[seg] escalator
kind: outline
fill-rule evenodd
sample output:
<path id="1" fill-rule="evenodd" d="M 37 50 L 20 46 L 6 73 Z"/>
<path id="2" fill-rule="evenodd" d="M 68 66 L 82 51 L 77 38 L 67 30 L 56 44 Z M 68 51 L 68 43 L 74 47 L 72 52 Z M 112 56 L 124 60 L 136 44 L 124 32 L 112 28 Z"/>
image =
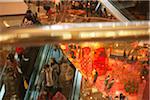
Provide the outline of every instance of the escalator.
<path id="1" fill-rule="evenodd" d="M 60 48 L 55 50 L 55 46 L 51 44 L 52 45 L 46 45 L 41 48 L 39 49 L 41 49 L 37 57 L 34 67 L 34 71 L 33 71 L 29 82 L 29 86 L 25 96 L 24 100 L 38 100 L 39 94 L 40 96 L 40 91 L 42 87 L 41 86 L 39 90 L 37 87 L 38 83 L 39 83 L 41 71 L 42 70 L 44 65 L 47 64 L 51 63 L 50 62 L 50 58 L 55 58 L 57 63 L 59 62 L 59 61 L 64 55 Z M 65 84 L 61 89 L 61 91 L 65 96 L 67 99 L 71 98 L 72 89 L 73 83 L 74 80 L 72 78 L 72 80 L 67 82 L 66 80 L 66 82 L 64 81 L 65 82 L 60 84 Z M 70 64 L 72 69 L 75 71 L 75 69 L 73 65 L 71 65 L 72 64 L 68 61 L 67 63 Z M 59 78 L 59 81 L 64 79 Z"/>
<path id="2" fill-rule="evenodd" d="M 32 73 L 31 78 L 30 76 L 29 86 L 24 99 L 26 100 L 30 100 L 28 99 L 33 98 L 33 96 L 32 98 L 33 94 L 34 90 L 33 92 L 31 91 L 36 89 L 33 88 L 35 88 L 35 84 L 34 84 L 36 80 L 37 82 L 37 78 L 41 68 L 43 65 L 45 61 L 46 63 L 47 58 L 46 60 L 48 53 L 49 48 L 46 44 L 46 46 L 41 47 L 38 55 L 36 61 L 34 65 L 34 71 Z"/>
<path id="3" fill-rule="evenodd" d="M 121 21 L 136 21 L 145 20 L 149 20 L 149 1 L 143 1 L 133 0 L 129 1 L 113 0 L 101 0 L 101 1 L 115 17 Z"/>

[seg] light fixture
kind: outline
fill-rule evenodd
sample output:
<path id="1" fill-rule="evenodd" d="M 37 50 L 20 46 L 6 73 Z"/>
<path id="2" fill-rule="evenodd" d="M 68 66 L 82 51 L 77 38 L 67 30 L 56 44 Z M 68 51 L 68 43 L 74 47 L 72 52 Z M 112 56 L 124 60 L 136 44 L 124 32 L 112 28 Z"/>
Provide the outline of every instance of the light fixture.
<path id="1" fill-rule="evenodd" d="M 69 33 L 63 33 L 62 37 L 63 35 L 63 39 L 71 39 L 72 37 L 73 36 Z"/>
<path id="2" fill-rule="evenodd" d="M 114 45 L 117 47 L 120 45 L 117 43 Z"/>
<path id="3" fill-rule="evenodd" d="M 10 26 L 4 19 L 3 23 L 5 26 L 6 27 L 10 27 Z"/>
<path id="4" fill-rule="evenodd" d="M 120 94 L 120 92 L 116 90 L 115 94 L 118 95 Z"/>

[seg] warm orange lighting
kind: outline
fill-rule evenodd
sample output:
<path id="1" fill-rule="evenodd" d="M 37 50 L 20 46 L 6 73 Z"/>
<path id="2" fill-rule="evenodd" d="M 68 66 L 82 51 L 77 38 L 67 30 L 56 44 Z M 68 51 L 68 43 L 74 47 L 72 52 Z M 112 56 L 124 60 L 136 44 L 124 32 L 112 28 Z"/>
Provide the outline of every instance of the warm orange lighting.
<path id="1" fill-rule="evenodd" d="M 115 94 L 118 95 L 120 94 L 120 92 L 116 90 Z"/>
<path id="2" fill-rule="evenodd" d="M 3 21 L 3 23 L 6 27 L 10 27 L 10 25 L 5 21 Z"/>
<path id="3" fill-rule="evenodd" d="M 63 39 L 71 39 L 72 37 L 73 36 L 69 33 L 64 33 L 63 35 Z"/>
<path id="4" fill-rule="evenodd" d="M 118 47 L 118 45 L 120 44 L 116 43 L 116 47 Z"/>
<path id="5" fill-rule="evenodd" d="M 60 45 L 62 50 L 65 50 L 66 48 L 66 46 L 64 45 Z"/>

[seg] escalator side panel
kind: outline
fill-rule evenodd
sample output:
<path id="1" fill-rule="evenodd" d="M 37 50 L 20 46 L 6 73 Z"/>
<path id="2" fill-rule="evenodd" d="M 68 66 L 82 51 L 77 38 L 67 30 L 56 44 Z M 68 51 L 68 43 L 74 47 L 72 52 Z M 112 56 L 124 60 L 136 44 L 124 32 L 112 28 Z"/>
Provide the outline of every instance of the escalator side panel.
<path id="1" fill-rule="evenodd" d="M 129 20 L 117 9 L 107 0 L 101 0 L 101 1 L 107 8 L 107 10 L 108 8 L 110 12 L 118 19 L 123 22 L 128 22 Z"/>
<path id="2" fill-rule="evenodd" d="M 41 68 L 44 63 L 44 59 L 45 61 L 48 49 L 48 46 L 47 45 L 45 46 L 40 48 L 38 55 L 36 59 L 36 61 L 34 65 L 34 70 L 32 75 L 31 76 L 28 89 L 25 96 L 24 100 L 29 100 L 32 94 L 32 90 L 36 90 L 33 88 L 35 88 L 34 84 L 36 79 L 37 79 L 37 74 L 41 71 L 38 69 L 42 69 Z"/>

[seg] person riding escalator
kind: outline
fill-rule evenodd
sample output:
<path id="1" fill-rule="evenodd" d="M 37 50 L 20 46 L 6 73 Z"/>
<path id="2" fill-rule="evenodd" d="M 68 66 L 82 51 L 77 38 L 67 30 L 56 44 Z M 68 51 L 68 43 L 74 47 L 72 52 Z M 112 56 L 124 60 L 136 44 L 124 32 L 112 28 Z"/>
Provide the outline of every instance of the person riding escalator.
<path id="1" fill-rule="evenodd" d="M 6 67 L 4 71 L 3 75 L 1 79 L 2 83 L 6 86 L 5 91 L 6 89 L 6 93 L 4 95 L 3 100 L 13 100 L 11 99 L 15 100 L 13 99 L 18 100 L 23 100 L 25 93 L 25 89 L 23 83 L 23 74 L 20 68 L 20 67 L 19 63 L 15 60 L 14 53 L 13 54 L 12 52 L 8 54 L 6 63 Z"/>
<path id="2" fill-rule="evenodd" d="M 44 98 L 48 98 L 45 100 L 52 100 L 53 96 L 59 91 L 61 91 L 61 89 L 59 87 L 59 75 L 60 71 L 59 66 L 55 60 L 56 59 L 52 58 L 50 60 L 50 64 L 48 64 L 44 65 L 43 69 L 41 71 L 39 79 L 37 86 L 37 89 L 40 93 L 39 98 L 38 96 L 39 99 L 43 97 L 44 94 Z"/>

